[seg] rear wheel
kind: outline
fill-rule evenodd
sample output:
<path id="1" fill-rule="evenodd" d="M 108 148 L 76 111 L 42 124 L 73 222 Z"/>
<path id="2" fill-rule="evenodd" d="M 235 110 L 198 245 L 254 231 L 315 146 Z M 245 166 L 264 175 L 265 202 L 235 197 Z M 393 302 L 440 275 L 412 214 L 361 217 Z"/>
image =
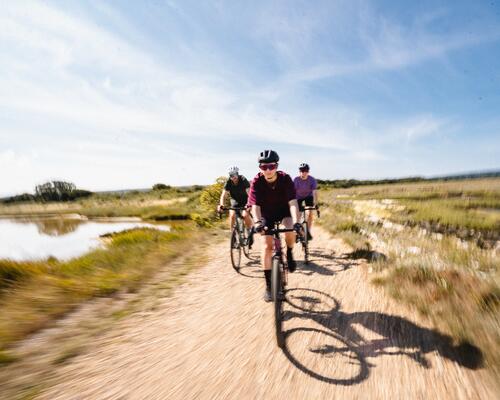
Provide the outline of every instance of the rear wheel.
<path id="1" fill-rule="evenodd" d="M 283 308 L 283 302 L 284 292 L 283 294 L 281 263 L 278 257 L 274 257 L 272 262 L 271 285 L 272 298 L 274 302 L 274 306 L 275 326 L 277 343 L 280 348 L 284 347 L 285 341 L 284 334 L 282 330 Z"/>
<path id="2" fill-rule="evenodd" d="M 235 226 L 232 231 L 230 243 L 230 252 L 232 265 L 234 269 L 235 269 L 238 273 L 240 269 L 241 257 L 241 249 L 239 241 L 240 240 L 238 231 Z"/>

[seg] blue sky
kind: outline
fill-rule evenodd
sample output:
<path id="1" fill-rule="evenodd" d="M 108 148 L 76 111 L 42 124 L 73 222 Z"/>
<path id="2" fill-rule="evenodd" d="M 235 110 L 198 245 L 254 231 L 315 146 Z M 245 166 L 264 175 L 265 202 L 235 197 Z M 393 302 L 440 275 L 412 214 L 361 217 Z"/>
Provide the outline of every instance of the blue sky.
<path id="1" fill-rule="evenodd" d="M 12 1 L 2 5 L 0 24 L 0 196 L 33 190 L 34 186 L 49 179 L 65 179 L 92 190 L 144 187 L 160 182 L 176 185 L 209 183 L 236 163 L 249 178 L 256 173 L 257 152 L 270 147 L 280 152 L 282 169 L 294 174 L 300 162 L 310 162 L 313 176 L 326 179 L 398 177 L 412 175 L 433 175 L 500 168 L 500 1 L 431 1 L 409 2 L 379 1 L 159 1 L 111 1 Z"/>

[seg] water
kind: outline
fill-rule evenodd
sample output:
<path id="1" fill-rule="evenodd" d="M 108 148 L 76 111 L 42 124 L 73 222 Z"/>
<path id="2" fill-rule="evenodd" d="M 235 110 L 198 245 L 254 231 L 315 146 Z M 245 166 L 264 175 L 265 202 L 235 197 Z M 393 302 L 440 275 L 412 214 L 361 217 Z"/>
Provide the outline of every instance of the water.
<path id="1" fill-rule="evenodd" d="M 169 230 L 168 225 L 155 225 L 137 221 L 128 221 L 108 219 L 104 221 L 91 221 L 79 219 L 57 218 L 15 219 L 0 219 L 0 259 L 25 260 L 45 259 L 50 256 L 63 260 L 82 255 L 92 249 L 104 246 L 98 236 L 112 232 L 116 232 L 139 227 L 151 227 L 162 230 Z"/>

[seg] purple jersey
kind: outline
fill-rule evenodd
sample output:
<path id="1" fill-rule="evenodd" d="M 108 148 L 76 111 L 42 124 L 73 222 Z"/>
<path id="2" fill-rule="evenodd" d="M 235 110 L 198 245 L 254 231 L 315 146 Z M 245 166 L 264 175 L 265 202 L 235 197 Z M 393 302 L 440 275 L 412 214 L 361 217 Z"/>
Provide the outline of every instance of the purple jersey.
<path id="1" fill-rule="evenodd" d="M 295 177 L 294 182 L 295 189 L 296 191 L 297 199 L 300 200 L 304 199 L 313 195 L 313 191 L 317 189 L 317 184 L 316 179 L 309 175 L 305 181 L 299 177 Z"/>

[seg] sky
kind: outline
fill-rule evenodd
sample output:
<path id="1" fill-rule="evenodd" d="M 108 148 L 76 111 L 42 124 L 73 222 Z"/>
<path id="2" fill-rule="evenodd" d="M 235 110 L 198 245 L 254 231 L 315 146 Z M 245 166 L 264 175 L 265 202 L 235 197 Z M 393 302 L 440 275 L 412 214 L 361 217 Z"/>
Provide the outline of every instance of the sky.
<path id="1" fill-rule="evenodd" d="M 249 179 L 257 173 L 257 156 L 263 149 L 274 149 L 280 154 L 280 168 L 295 177 L 299 163 L 306 162 L 311 165 L 311 175 L 323 179 L 366 179 L 411 176 L 430 176 L 500 168 L 500 1 L 426 1 L 412 2 L 340 0 L 318 1 L 70 1 L 18 1 L 3 1 L 0 20 L 0 196 L 33 191 L 35 185 L 54 179 L 66 180 L 88 190 L 146 188 L 160 182 L 172 185 L 209 184 L 235 164 Z"/>

